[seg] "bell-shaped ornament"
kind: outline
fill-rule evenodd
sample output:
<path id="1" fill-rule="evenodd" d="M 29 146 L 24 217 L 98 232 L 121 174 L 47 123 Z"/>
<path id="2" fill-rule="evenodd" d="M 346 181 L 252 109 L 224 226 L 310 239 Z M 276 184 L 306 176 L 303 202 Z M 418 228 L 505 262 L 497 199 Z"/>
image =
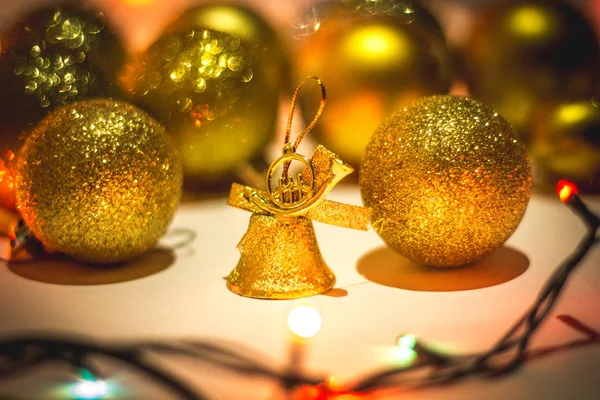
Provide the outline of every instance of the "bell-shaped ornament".
<path id="1" fill-rule="evenodd" d="M 253 213 L 248 230 L 237 247 L 242 255 L 237 266 L 228 276 L 227 286 L 233 292 L 246 297 L 273 299 L 294 299 L 316 295 L 331 289 L 335 283 L 335 277 L 322 258 L 312 224 L 312 220 L 350 228 L 367 230 L 371 215 L 370 209 L 329 201 L 324 198 L 338 182 L 353 171 L 352 167 L 344 163 L 333 153 L 319 145 L 310 160 L 296 152 L 301 140 L 317 121 L 325 104 L 325 88 L 317 77 L 309 77 L 300 84 L 293 96 L 282 155 L 270 165 L 266 178 L 266 192 L 261 190 L 237 184 L 233 184 L 227 204 Z M 316 79 L 321 87 L 322 98 L 320 107 L 314 119 L 292 144 L 290 140 L 291 123 L 299 89 L 309 79 Z M 292 162 L 303 166 L 296 175 L 290 169 Z"/>
<path id="2" fill-rule="evenodd" d="M 311 220 L 300 216 L 286 223 L 267 215 L 252 214 L 247 232 L 238 245 L 241 257 L 236 267 L 228 276 L 227 285 L 230 290 L 239 295 L 256 298 L 279 299 L 292 299 L 316 295 L 331 289 L 335 283 L 335 276 L 326 264 L 321 255 Z"/>

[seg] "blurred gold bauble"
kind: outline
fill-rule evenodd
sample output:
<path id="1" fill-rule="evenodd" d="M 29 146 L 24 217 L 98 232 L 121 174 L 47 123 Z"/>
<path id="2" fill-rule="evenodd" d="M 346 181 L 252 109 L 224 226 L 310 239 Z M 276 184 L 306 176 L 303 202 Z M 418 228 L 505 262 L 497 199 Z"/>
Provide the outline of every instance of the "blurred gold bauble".
<path id="1" fill-rule="evenodd" d="M 395 110 L 422 96 L 438 93 L 447 93 L 451 83 L 451 65 L 450 54 L 439 26 L 427 11 L 413 2 L 390 0 L 375 3 L 364 0 L 351 2 L 327 4 L 316 11 L 313 22 L 319 29 L 304 39 L 296 60 L 298 78 L 310 75 L 320 76 L 328 87 L 328 109 L 315 129 L 319 141 L 355 167 L 359 165 L 368 140 L 380 123 Z M 316 101 L 307 94 L 301 96 L 301 104 L 306 115 L 314 115 Z"/>
<path id="2" fill-rule="evenodd" d="M 466 57 L 472 96 L 492 106 L 511 123 L 528 143 L 530 134 L 532 114 L 540 102 L 551 100 L 589 98 L 599 89 L 600 53 L 598 42 L 592 29 L 583 16 L 565 1 L 530 0 L 520 1 L 513 0 L 494 3 L 481 12 L 466 46 Z"/>
<path id="3" fill-rule="evenodd" d="M 181 195 L 182 171 L 179 156 L 171 139 L 160 125 L 144 112 L 126 103 L 109 100 L 87 100 L 62 107 L 52 112 L 35 127 L 25 142 L 17 165 L 16 182 L 18 208 L 27 226 L 48 250 L 63 252 L 79 260 L 96 263 L 113 263 L 130 259 L 150 249 L 165 231 L 174 214 Z"/>
<path id="4" fill-rule="evenodd" d="M 554 188 L 559 179 L 566 179 L 576 182 L 582 191 L 600 193 L 600 126 L 600 97 L 586 101 L 569 101 L 557 102 L 543 106 L 536 115 L 532 133 L 531 153 L 534 164 L 535 178 L 537 183 Z"/>
<path id="5" fill-rule="evenodd" d="M 189 11 L 167 28 L 164 35 L 146 51 L 134 59 L 124 70 L 121 79 L 123 87 L 135 96 L 136 102 L 156 117 L 176 140 L 181 153 L 186 179 L 205 181 L 218 180 L 249 161 L 257 158 L 271 139 L 275 128 L 280 94 L 288 84 L 287 62 L 282 44 L 267 23 L 249 10 L 232 6 L 204 6 Z"/>
<path id="6" fill-rule="evenodd" d="M 246 7 L 222 4 L 200 6 L 186 12 L 171 26 L 176 26 L 178 31 L 187 29 L 191 30 L 201 28 L 228 34 L 239 38 L 241 42 L 252 47 L 258 46 L 258 53 L 271 61 L 263 63 L 273 84 L 283 84 L 285 90 L 290 84 L 290 56 L 286 47 L 274 29 L 260 16 L 250 9 Z"/>
<path id="7" fill-rule="evenodd" d="M 471 99 L 446 95 L 429 97 L 415 102 L 387 119 L 377 130 L 369 143 L 361 166 L 360 185 L 365 204 L 373 209 L 373 227 L 387 244 L 404 256 L 420 264 L 443 267 L 464 265 L 481 259 L 502 245 L 516 229 L 524 214 L 529 200 L 531 180 L 529 164 L 524 147 L 514 129 L 499 115 L 480 103 Z"/>
<path id="8" fill-rule="evenodd" d="M 14 207 L 13 175 L 15 162 L 18 158 L 18 152 L 28 131 L 51 110 L 71 102 L 93 97 L 110 96 L 119 96 L 119 92 L 116 77 L 125 59 L 125 50 L 118 36 L 107 27 L 104 15 L 97 11 L 76 6 L 66 5 L 52 8 L 45 8 L 30 14 L 0 35 L 0 201 L 1 206 Z"/>

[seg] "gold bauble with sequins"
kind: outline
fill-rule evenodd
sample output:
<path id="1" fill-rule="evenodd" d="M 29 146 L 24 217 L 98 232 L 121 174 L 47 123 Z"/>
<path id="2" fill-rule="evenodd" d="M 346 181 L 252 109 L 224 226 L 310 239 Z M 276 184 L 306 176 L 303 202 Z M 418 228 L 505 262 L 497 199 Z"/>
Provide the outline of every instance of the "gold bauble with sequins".
<path id="1" fill-rule="evenodd" d="M 373 209 L 372 225 L 385 242 L 402 255 L 422 265 L 445 267 L 465 265 L 485 257 L 504 243 L 519 225 L 529 201 L 531 181 L 530 166 L 523 144 L 514 129 L 499 115 L 479 102 L 468 98 L 445 95 L 428 97 L 415 102 L 389 117 L 376 131 L 368 145 L 362 163 L 360 175 L 360 187 L 365 204 Z"/>
<path id="2" fill-rule="evenodd" d="M 115 78 L 125 59 L 125 50 L 119 38 L 107 25 L 104 15 L 98 11 L 73 5 L 65 5 L 57 7 L 44 8 L 30 14 L 3 32 L 0 38 L 0 206 L 14 207 L 14 166 L 18 156 L 18 152 L 28 131 L 50 111 L 71 102 L 94 97 L 121 97 Z"/>
<path id="3" fill-rule="evenodd" d="M 318 30 L 299 41 L 300 49 L 296 58 L 296 70 L 298 78 L 308 75 L 317 75 L 326 83 L 328 90 L 328 110 L 315 130 L 318 142 L 329 148 L 354 167 L 358 167 L 365 148 L 372 134 L 388 115 L 414 100 L 427 95 L 448 93 L 451 82 L 451 64 L 450 53 L 441 30 L 430 13 L 416 2 L 393 0 L 376 1 L 357 0 L 348 2 L 335 2 L 317 6 L 313 23 L 318 23 Z M 306 115 L 313 115 L 315 110 L 314 97 L 304 93 L 301 97 L 301 106 Z"/>
<path id="4" fill-rule="evenodd" d="M 62 252 L 82 261 L 96 263 L 114 263 L 130 259 L 149 250 L 166 230 L 174 214 L 181 195 L 182 171 L 179 155 L 171 139 L 160 125 L 146 113 L 127 103 L 109 100 L 88 100 L 67 105 L 52 112 L 35 127 L 25 142 L 17 165 L 16 182 L 18 208 L 26 224 L 38 240 L 50 251 Z"/>
<path id="5" fill-rule="evenodd" d="M 143 53 L 137 56 L 130 62 L 121 75 L 122 86 L 133 95 L 137 104 L 155 116 L 175 139 L 181 153 L 186 182 L 220 180 L 259 156 L 273 136 L 278 112 L 279 96 L 287 85 L 285 52 L 277 36 L 267 23 L 249 10 L 233 6 L 209 6 L 194 9 L 186 13 L 168 27 L 163 35 Z"/>

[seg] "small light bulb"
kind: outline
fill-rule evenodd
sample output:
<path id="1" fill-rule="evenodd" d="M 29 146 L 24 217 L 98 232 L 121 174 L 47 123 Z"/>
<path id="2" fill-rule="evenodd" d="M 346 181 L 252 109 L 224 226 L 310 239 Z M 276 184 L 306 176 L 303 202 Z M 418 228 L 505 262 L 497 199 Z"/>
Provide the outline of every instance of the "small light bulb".
<path id="1" fill-rule="evenodd" d="M 407 364 L 412 363 L 412 362 L 417 356 L 417 352 L 411 349 L 405 348 L 399 347 L 401 348 L 397 348 L 393 351 L 393 355 L 396 360 L 402 363 L 406 363 Z"/>
<path id="2" fill-rule="evenodd" d="M 294 334 L 303 338 L 310 338 L 315 336 L 320 331 L 322 320 L 319 312 L 315 308 L 308 306 L 298 306 L 290 311 L 288 315 L 288 327 Z"/>
<path id="3" fill-rule="evenodd" d="M 96 400 L 104 398 L 109 394 L 109 389 L 107 383 L 101 380 L 96 381 L 90 380 L 85 380 L 75 384 L 71 389 L 71 395 L 73 398 L 80 399 Z"/>
<path id="4" fill-rule="evenodd" d="M 557 185 L 556 190 L 561 202 L 566 203 L 570 200 L 572 196 L 578 193 L 577 186 L 573 183 L 569 181 L 565 180 L 560 180 Z"/>
<path id="5" fill-rule="evenodd" d="M 417 343 L 417 339 L 415 335 L 411 334 L 405 334 L 400 336 L 399 336 L 397 340 L 397 345 L 401 348 L 405 349 L 414 350 Z"/>
<path id="6" fill-rule="evenodd" d="M 417 343 L 417 337 L 412 334 L 403 334 L 398 337 L 396 341 L 398 347 L 394 350 L 393 354 L 395 359 L 403 363 L 410 364 L 417 356 L 417 351 L 415 350 Z"/>

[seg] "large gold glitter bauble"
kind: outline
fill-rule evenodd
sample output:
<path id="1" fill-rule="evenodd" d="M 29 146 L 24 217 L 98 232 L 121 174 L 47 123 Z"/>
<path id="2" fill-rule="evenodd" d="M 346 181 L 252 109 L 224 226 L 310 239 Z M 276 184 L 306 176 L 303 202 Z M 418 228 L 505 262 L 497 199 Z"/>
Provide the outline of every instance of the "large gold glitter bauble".
<path id="1" fill-rule="evenodd" d="M 404 256 L 420 264 L 443 267 L 464 265 L 478 260 L 491 253 L 507 240 L 520 223 L 529 201 L 531 181 L 530 167 L 523 144 L 514 130 L 500 115 L 478 102 L 468 98 L 445 95 L 428 97 L 415 102 L 388 118 L 377 130 L 369 143 L 361 166 L 360 185 L 365 204 L 373 209 L 373 227 L 387 244 Z"/>
<path id="2" fill-rule="evenodd" d="M 220 179 L 246 163 L 258 157 L 273 136 L 278 112 L 279 96 L 287 85 L 287 64 L 282 44 L 267 23 L 249 10 L 232 6 L 206 6 L 189 11 L 168 27 L 162 37 L 146 51 L 133 59 L 121 76 L 122 85 L 134 95 L 137 103 L 157 118 L 175 139 L 180 151 L 187 181 L 205 181 Z"/>
<path id="3" fill-rule="evenodd" d="M 109 100 L 87 100 L 62 107 L 52 112 L 36 126 L 25 142 L 17 167 L 16 179 L 18 208 L 27 226 L 48 250 L 63 252 L 79 260 L 96 263 L 113 263 L 130 259 L 150 249 L 165 231 L 173 216 L 181 196 L 182 174 L 180 159 L 171 139 L 160 125 L 144 112 L 126 103 Z"/>
<path id="4" fill-rule="evenodd" d="M 471 92 L 472 96 L 495 108 L 514 126 L 525 141 L 529 142 L 533 112 L 541 102 L 552 100 L 572 100 L 592 97 L 600 87 L 600 49 L 593 30 L 585 19 L 569 2 L 561 0 L 513 0 L 492 3 L 480 13 L 466 46 L 466 62 L 469 68 Z"/>
<path id="5" fill-rule="evenodd" d="M 103 14 L 97 11 L 76 6 L 63 5 L 59 7 L 45 8 L 28 15 L 0 35 L 0 205 L 14 207 L 14 166 L 18 156 L 18 152 L 28 131 L 51 110 L 71 102 L 93 97 L 111 96 L 118 97 L 119 93 L 116 77 L 125 59 L 125 50 L 119 38 L 107 25 Z"/>
<path id="6" fill-rule="evenodd" d="M 425 9 L 412 1 L 387 0 L 379 2 L 358 1 L 330 3 L 317 9 L 313 22 L 318 24 L 318 30 L 301 41 L 301 48 L 296 58 L 298 78 L 313 74 L 322 78 L 328 89 L 328 111 L 315 131 L 319 142 L 338 154 L 349 164 L 358 167 L 368 140 L 380 123 L 395 110 L 418 98 L 428 95 L 448 92 L 451 82 L 451 63 L 448 49 L 439 26 Z M 307 116 L 315 113 L 315 99 L 307 93 L 301 96 L 301 105 Z"/>
<path id="7" fill-rule="evenodd" d="M 600 96 L 590 100 L 566 101 L 551 103 L 540 107 L 533 124 L 531 150 L 534 167 L 534 181 L 542 186 L 546 186 L 553 189 L 560 178 L 576 182 L 581 191 L 599 193 L 600 186 Z"/>

